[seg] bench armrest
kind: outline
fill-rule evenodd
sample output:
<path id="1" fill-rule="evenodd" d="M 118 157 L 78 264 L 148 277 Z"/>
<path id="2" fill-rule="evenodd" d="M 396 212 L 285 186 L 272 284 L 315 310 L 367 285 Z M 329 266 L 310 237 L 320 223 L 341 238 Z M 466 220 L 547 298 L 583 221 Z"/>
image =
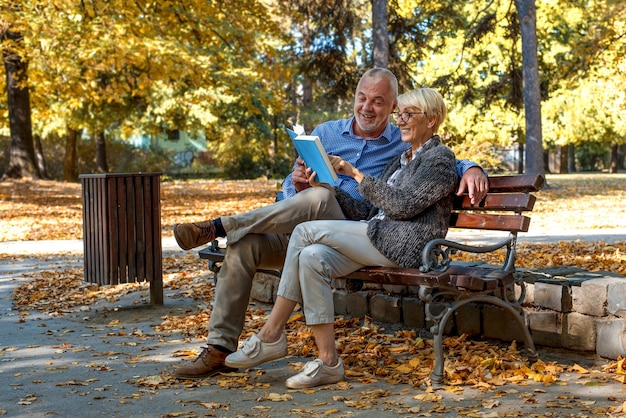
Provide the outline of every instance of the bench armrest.
<path id="1" fill-rule="evenodd" d="M 517 238 L 516 234 L 510 233 L 508 237 L 494 244 L 484 245 L 475 245 L 463 244 L 445 239 L 434 239 L 428 242 L 424 248 L 422 254 L 422 265 L 419 271 L 426 272 L 433 271 L 440 272 L 444 272 L 449 268 L 452 261 L 451 255 L 455 254 L 459 251 L 478 253 L 486 253 L 494 251 L 504 247 L 507 247 L 507 255 L 501 270 L 509 272 L 514 270 L 515 256 L 515 247 Z"/>

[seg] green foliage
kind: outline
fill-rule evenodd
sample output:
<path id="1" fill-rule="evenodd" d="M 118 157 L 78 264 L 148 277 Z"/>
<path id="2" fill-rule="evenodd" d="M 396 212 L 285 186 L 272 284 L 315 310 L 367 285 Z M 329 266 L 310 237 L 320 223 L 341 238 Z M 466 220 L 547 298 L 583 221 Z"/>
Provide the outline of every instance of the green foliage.
<path id="1" fill-rule="evenodd" d="M 609 156 L 605 147 L 600 143 L 591 141 L 587 141 L 576 145 L 574 154 L 578 171 L 601 171 L 608 167 L 609 161 Z"/>
<path id="2" fill-rule="evenodd" d="M 90 132 L 106 131 L 111 138 L 127 138 L 136 133 L 158 135 L 171 129 L 204 134 L 220 170 L 229 175 L 249 177 L 282 175 L 291 165 L 293 152 L 283 126 L 298 121 L 309 131 L 322 121 L 351 115 L 353 94 L 359 75 L 371 65 L 371 6 L 368 0 L 309 1 L 287 0 L 220 2 L 192 0 L 158 2 L 25 0 L 19 3 L 1 0 L 0 22 L 24 34 L 23 46 L 4 41 L 1 46 L 3 53 L 16 53 L 28 59 L 34 131 L 42 137 L 49 170 L 57 178 L 62 170 L 63 140 L 68 128 Z M 525 143 L 520 28 L 513 0 L 423 2 L 416 0 L 389 0 L 390 68 L 397 74 L 402 90 L 422 86 L 436 87 L 443 93 L 451 113 L 443 128 L 458 155 L 471 158 L 492 171 L 500 167 L 495 147 Z M 614 0 L 543 0 L 537 3 L 537 24 L 544 141 L 546 146 L 595 142 L 605 150 L 610 143 L 626 143 L 626 36 L 626 2 Z M 160 163 L 169 158 L 165 150 L 138 151 L 111 140 L 106 146 L 111 170 L 133 170 L 139 167 L 169 172 L 172 168 Z M 79 173 L 93 166 L 93 144 L 80 142 Z M 8 131 L 6 96 L 0 100 L 0 127 Z M 194 173 L 206 172 L 206 167 L 195 166 Z M 4 88 L 5 76 L 0 73 L 0 87 Z M 595 153 L 585 145 L 583 155 Z"/>

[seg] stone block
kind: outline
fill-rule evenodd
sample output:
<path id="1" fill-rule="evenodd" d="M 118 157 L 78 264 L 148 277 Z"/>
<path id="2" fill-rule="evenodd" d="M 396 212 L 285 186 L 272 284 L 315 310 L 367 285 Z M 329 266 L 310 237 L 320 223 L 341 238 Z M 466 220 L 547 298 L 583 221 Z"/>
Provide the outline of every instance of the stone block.
<path id="1" fill-rule="evenodd" d="M 605 280 L 598 279 L 597 279 L 583 281 L 579 286 L 572 287 L 572 310 L 578 313 L 600 317 L 607 315 L 607 300 L 608 284 Z"/>
<path id="2" fill-rule="evenodd" d="M 402 295 L 407 293 L 407 287 L 403 285 L 383 285 L 383 289 L 388 292 L 394 294 Z"/>
<path id="3" fill-rule="evenodd" d="M 348 294 L 345 290 L 339 290 L 335 289 L 333 292 L 333 297 L 334 309 L 335 315 L 345 316 L 348 315 L 348 310 L 347 306 L 348 304 L 347 300 Z"/>
<path id="4" fill-rule="evenodd" d="M 580 351 L 595 351 L 596 343 L 596 333 L 595 320 L 597 319 L 592 316 L 576 312 L 572 312 L 564 316 L 564 332 L 561 339 L 561 344 L 563 348 Z"/>
<path id="5" fill-rule="evenodd" d="M 534 284 L 532 283 L 524 282 L 525 295 L 521 303 L 528 305 L 534 305 Z M 515 297 L 517 301 L 522 295 L 522 286 L 515 286 Z"/>
<path id="6" fill-rule="evenodd" d="M 401 323 L 402 319 L 402 314 L 401 303 L 402 299 L 399 297 L 383 294 L 374 294 L 370 300 L 370 309 L 371 317 L 376 321 L 387 323 Z"/>
<path id="7" fill-rule="evenodd" d="M 425 329 L 426 327 L 424 304 L 419 298 L 408 297 L 404 297 L 402 301 L 402 313 L 404 324 L 408 326 L 421 329 Z"/>
<path id="8" fill-rule="evenodd" d="M 358 291 L 360 292 L 348 293 L 347 296 L 347 304 L 346 309 L 349 316 L 356 317 L 362 318 L 369 315 L 368 294 L 366 291 Z"/>
<path id="9" fill-rule="evenodd" d="M 526 296 L 522 302 L 522 303 L 532 305 L 536 304 L 535 303 L 535 284 L 533 283 L 525 283 L 526 285 Z M 518 286 L 517 288 L 521 291 L 520 287 Z"/>
<path id="10" fill-rule="evenodd" d="M 418 295 L 419 293 L 420 286 L 407 286 L 407 293 L 410 295 Z"/>
<path id="11" fill-rule="evenodd" d="M 617 357 L 626 355 L 626 318 L 616 318 L 606 319 L 604 318 L 595 320 L 597 340 L 596 341 L 596 353 L 602 357 L 612 359 L 617 359 Z"/>
<path id="12" fill-rule="evenodd" d="M 546 310 L 536 311 L 526 310 L 530 331 L 534 341 L 536 344 L 554 347 L 561 347 L 561 336 L 563 333 L 563 313 Z"/>
<path id="13" fill-rule="evenodd" d="M 382 290 L 382 286 L 380 283 L 364 281 L 363 284 L 363 290 Z"/>
<path id="14" fill-rule="evenodd" d="M 270 274 L 257 272 L 254 277 L 251 289 L 251 299 L 265 303 L 272 304 L 276 299 L 276 294 L 278 290 L 278 284 L 280 279 L 275 276 Z"/>
<path id="15" fill-rule="evenodd" d="M 523 332 L 520 328 L 512 313 L 505 309 L 492 304 L 483 304 L 483 333 L 486 338 L 497 339 L 505 341 L 518 341 L 522 343 L 524 342 Z"/>
<path id="16" fill-rule="evenodd" d="M 571 312 L 572 308 L 571 290 L 570 287 L 559 284 L 536 282 L 534 288 L 534 304 L 538 307 L 545 308 L 560 312 Z"/>
<path id="17" fill-rule="evenodd" d="M 466 334 L 469 336 L 480 336 L 482 332 L 481 324 L 482 322 L 481 308 L 480 304 L 474 303 L 468 303 L 455 310 L 454 314 L 458 334 Z"/>
<path id="18" fill-rule="evenodd" d="M 340 279 L 332 279 L 331 282 L 331 286 L 333 289 L 337 289 L 342 290 L 347 289 L 347 279 L 343 278 L 338 278 Z"/>
<path id="19" fill-rule="evenodd" d="M 608 306 L 608 311 L 610 314 L 617 315 L 621 317 L 626 317 L 626 276 L 622 276 L 621 278 L 606 279 L 611 281 L 608 286 L 608 298 L 607 302 Z"/>

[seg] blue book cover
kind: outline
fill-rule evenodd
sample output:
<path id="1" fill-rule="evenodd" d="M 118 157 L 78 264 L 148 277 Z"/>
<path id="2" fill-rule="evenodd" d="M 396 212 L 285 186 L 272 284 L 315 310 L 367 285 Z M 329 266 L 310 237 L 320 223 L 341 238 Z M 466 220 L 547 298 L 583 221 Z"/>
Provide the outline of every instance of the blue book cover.
<path id="1" fill-rule="evenodd" d="M 296 124 L 293 130 L 286 128 L 299 155 L 305 162 L 306 166 L 312 168 L 316 173 L 315 181 L 332 184 L 338 179 L 337 175 L 333 169 L 327 154 L 318 136 L 305 135 L 302 127 Z"/>

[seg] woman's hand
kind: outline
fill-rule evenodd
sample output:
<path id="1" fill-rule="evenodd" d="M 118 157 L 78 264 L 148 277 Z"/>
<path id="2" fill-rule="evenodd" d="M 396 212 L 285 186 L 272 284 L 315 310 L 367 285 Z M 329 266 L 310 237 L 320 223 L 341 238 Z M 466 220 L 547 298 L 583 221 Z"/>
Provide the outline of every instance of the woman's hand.
<path id="1" fill-rule="evenodd" d="M 338 156 L 328 155 L 329 158 L 334 170 L 339 174 L 343 174 L 351 177 L 355 179 L 359 183 L 361 182 L 364 176 L 360 171 L 351 164 Z"/>

